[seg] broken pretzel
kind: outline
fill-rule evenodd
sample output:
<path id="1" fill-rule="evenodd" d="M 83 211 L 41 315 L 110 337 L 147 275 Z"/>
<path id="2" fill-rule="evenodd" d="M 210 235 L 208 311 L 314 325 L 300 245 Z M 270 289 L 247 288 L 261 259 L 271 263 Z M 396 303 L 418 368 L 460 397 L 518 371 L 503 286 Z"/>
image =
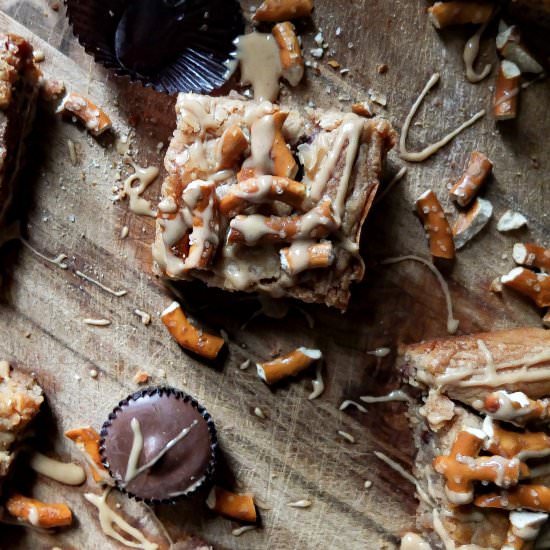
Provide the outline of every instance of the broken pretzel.
<path id="1" fill-rule="evenodd" d="M 518 425 L 522 426 L 531 421 L 538 421 L 545 420 L 549 417 L 550 409 L 550 400 L 546 399 L 539 399 L 535 400 L 531 399 L 525 394 L 521 392 L 516 392 L 510 393 L 504 390 L 500 390 L 489 394 L 485 398 L 483 408 L 491 417 Z"/>
<path id="2" fill-rule="evenodd" d="M 513 268 L 508 274 L 501 276 L 501 282 L 506 286 L 511 288 L 528 297 L 535 302 L 538 307 L 546 307 L 550 306 L 550 275 L 542 273 L 536 273 L 528 269 L 521 267 Z"/>
<path id="3" fill-rule="evenodd" d="M 301 347 L 285 355 L 268 362 L 261 363 L 257 363 L 257 371 L 260 378 L 269 385 L 274 384 L 288 377 L 297 375 L 308 367 L 314 362 L 322 358 L 322 354 L 320 350 Z"/>
<path id="4" fill-rule="evenodd" d="M 332 213 L 330 201 L 326 200 L 305 214 L 295 214 L 288 216 L 264 216 L 257 214 L 248 216 L 240 215 L 231 220 L 227 239 L 228 243 L 238 243 L 253 246 L 259 243 L 282 243 L 305 239 L 313 239 L 324 238 L 337 229 L 340 225 Z"/>
<path id="5" fill-rule="evenodd" d="M 501 459 L 495 462 L 491 457 L 476 458 L 481 450 L 486 439 L 486 435 L 482 430 L 468 428 L 458 433 L 448 456 L 441 455 L 435 458 L 433 462 L 434 469 L 446 478 L 445 492 L 450 502 L 459 505 L 466 504 L 473 501 L 474 495 L 473 480 L 494 480 L 500 477 L 504 481 L 504 469 L 507 469 L 507 475 L 511 483 L 519 478 L 519 460 L 515 460 L 506 464 Z"/>
<path id="6" fill-rule="evenodd" d="M 249 146 L 248 140 L 241 128 L 236 124 L 225 130 L 220 139 L 218 152 L 219 160 L 218 170 L 232 169 L 239 164 Z"/>
<path id="7" fill-rule="evenodd" d="M 65 436 L 76 444 L 87 459 L 92 468 L 92 474 L 94 481 L 98 483 L 111 481 L 110 475 L 102 462 L 101 456 L 99 451 L 100 439 L 99 433 L 93 427 L 82 427 L 66 431 Z"/>
<path id="8" fill-rule="evenodd" d="M 544 270 L 550 274 L 550 249 L 544 247 L 533 243 L 517 243 L 514 244 L 512 256 L 515 262 L 520 265 L 539 268 Z"/>
<path id="9" fill-rule="evenodd" d="M 271 166 L 270 166 L 271 175 L 284 177 L 292 179 L 295 177 L 298 171 L 298 166 L 286 143 L 282 130 L 284 123 L 288 116 L 288 112 L 278 111 L 271 115 L 266 115 L 252 124 L 251 131 L 251 149 L 254 150 L 254 145 L 256 140 L 262 141 L 264 137 L 266 121 L 273 125 L 273 142 L 270 153 Z M 250 166 L 246 160 L 237 176 L 238 182 L 251 178 L 262 175 L 269 172 L 259 172 L 256 166 Z"/>
<path id="10" fill-rule="evenodd" d="M 14 494 L 8 498 L 5 504 L 5 508 L 9 513 L 20 521 L 28 524 L 34 527 L 47 528 L 45 529 L 69 526 L 72 522 L 72 512 L 65 503 L 45 503 L 35 499 L 29 498 L 19 494 Z"/>
<path id="11" fill-rule="evenodd" d="M 310 16 L 313 9 L 313 0 L 265 0 L 257 9 L 252 20 L 259 22 L 275 22 Z"/>
<path id="12" fill-rule="evenodd" d="M 516 432 L 503 429 L 499 424 L 494 422 L 488 417 L 484 423 L 485 432 L 489 435 L 489 439 L 485 446 L 488 451 L 496 455 L 509 459 L 517 458 L 522 459 L 532 458 L 550 455 L 550 437 L 543 432 Z"/>
<path id="13" fill-rule="evenodd" d="M 68 92 L 60 104 L 57 112 L 74 116 L 79 119 L 94 136 L 99 136 L 112 126 L 109 116 L 89 99 L 76 92 Z"/>
<path id="14" fill-rule="evenodd" d="M 516 117 L 517 113 L 517 106 L 520 89 L 520 82 L 521 72 L 515 63 L 507 60 L 501 60 L 499 67 L 495 88 L 494 105 L 493 110 L 496 121 L 512 119 Z"/>
<path id="15" fill-rule="evenodd" d="M 246 522 L 255 523 L 257 519 L 256 509 L 253 496 L 246 494 L 239 494 L 228 491 L 218 486 L 214 486 L 207 497 L 206 503 L 208 508 L 226 517 L 237 520 Z"/>
<path id="16" fill-rule="evenodd" d="M 491 161 L 482 153 L 474 150 L 471 154 L 467 165 L 460 179 L 454 184 L 449 193 L 452 198 L 461 206 L 467 206 L 473 199 L 486 179 L 491 173 L 493 165 Z"/>
<path id="17" fill-rule="evenodd" d="M 275 25 L 272 30 L 273 35 L 279 48 L 279 53 L 283 78 L 285 78 L 291 86 L 297 86 L 302 79 L 304 74 L 304 61 L 298 39 L 295 33 L 294 25 L 287 21 Z"/>
<path id="18" fill-rule="evenodd" d="M 304 184 L 285 177 L 271 176 L 267 175 L 244 180 L 230 188 L 226 195 L 222 198 L 219 204 L 219 209 L 222 215 L 228 217 L 232 217 L 246 209 L 251 204 L 253 204 L 276 201 L 280 201 L 290 205 L 300 210 L 306 197 L 306 188 Z"/>
<path id="19" fill-rule="evenodd" d="M 224 345 L 224 339 L 220 337 L 206 333 L 192 325 L 186 317 L 179 303 L 173 302 L 170 306 L 163 311 L 160 317 L 170 333 L 178 343 L 182 347 L 208 359 L 215 359 Z"/>
<path id="20" fill-rule="evenodd" d="M 318 243 L 313 241 L 297 241 L 292 243 L 290 247 L 280 249 L 281 264 L 284 271 L 290 275 L 296 275 L 306 270 L 324 268 L 331 266 L 334 262 L 335 256 L 332 243 L 328 241 Z"/>
<path id="21" fill-rule="evenodd" d="M 449 224 L 446 218 L 440 203 L 432 190 L 428 190 L 419 197 L 416 201 L 416 206 L 417 212 L 424 226 L 429 240 L 431 253 L 435 258 L 452 259 L 455 257 L 455 248 Z"/>
<path id="22" fill-rule="evenodd" d="M 546 512 L 550 512 L 550 488 L 539 484 L 522 484 L 509 490 L 498 493 L 491 493 L 479 496 L 475 499 L 474 504 L 479 507 L 484 508 L 497 508 L 509 510 L 525 509 L 533 511 Z"/>
<path id="23" fill-rule="evenodd" d="M 437 2 L 428 9 L 430 19 L 436 28 L 441 29 L 453 25 L 478 24 L 486 23 L 491 19 L 493 12 L 493 7 L 490 3 L 459 1 L 452 1 L 448 2 Z"/>

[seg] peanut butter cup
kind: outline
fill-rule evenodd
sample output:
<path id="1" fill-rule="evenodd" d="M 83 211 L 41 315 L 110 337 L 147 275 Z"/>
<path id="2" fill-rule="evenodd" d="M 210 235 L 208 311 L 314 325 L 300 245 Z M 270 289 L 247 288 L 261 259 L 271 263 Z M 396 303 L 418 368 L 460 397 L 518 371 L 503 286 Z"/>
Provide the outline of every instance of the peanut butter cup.
<path id="1" fill-rule="evenodd" d="M 171 502 L 179 498 L 190 496 L 209 482 L 215 468 L 217 440 L 215 426 L 208 412 L 190 396 L 173 388 L 161 387 L 142 390 L 122 400 L 110 414 L 101 431 L 100 451 L 103 461 L 118 488 L 137 499 L 152 503 Z"/>
<path id="2" fill-rule="evenodd" d="M 68 16 L 78 40 L 95 60 L 119 76 L 127 76 L 132 80 L 162 92 L 192 91 L 196 93 L 209 93 L 221 87 L 230 75 L 227 66 L 235 49 L 234 40 L 244 31 L 244 22 L 239 2 L 232 0 L 66 0 Z"/>

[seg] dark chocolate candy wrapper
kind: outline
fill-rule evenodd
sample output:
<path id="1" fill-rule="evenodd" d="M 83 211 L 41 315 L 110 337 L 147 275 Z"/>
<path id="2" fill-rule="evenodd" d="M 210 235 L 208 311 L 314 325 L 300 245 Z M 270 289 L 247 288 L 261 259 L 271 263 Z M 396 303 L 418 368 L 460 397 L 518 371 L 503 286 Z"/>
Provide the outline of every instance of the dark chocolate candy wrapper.
<path id="1" fill-rule="evenodd" d="M 159 91 L 170 93 L 182 92 L 209 93 L 223 86 L 228 76 L 227 63 L 235 49 L 234 41 L 244 30 L 244 21 L 238 0 L 65 0 L 68 16 L 78 40 L 95 60 L 120 76 L 127 76 Z"/>
<path id="2" fill-rule="evenodd" d="M 135 499 L 151 503 L 172 503 L 182 498 L 187 498 L 209 487 L 215 470 L 217 456 L 217 436 L 215 426 L 209 413 L 193 398 L 177 389 L 166 387 L 153 387 L 136 392 L 120 402 L 109 415 L 100 432 L 100 451 L 103 462 L 119 489 Z M 134 418 L 138 420 L 143 439 L 143 445 L 139 454 L 138 467 L 148 463 L 162 451 L 167 449 L 158 461 L 138 475 L 125 482 L 134 435 L 131 423 Z M 178 432 L 194 424 L 185 437 L 170 446 L 166 444 L 177 437 Z"/>

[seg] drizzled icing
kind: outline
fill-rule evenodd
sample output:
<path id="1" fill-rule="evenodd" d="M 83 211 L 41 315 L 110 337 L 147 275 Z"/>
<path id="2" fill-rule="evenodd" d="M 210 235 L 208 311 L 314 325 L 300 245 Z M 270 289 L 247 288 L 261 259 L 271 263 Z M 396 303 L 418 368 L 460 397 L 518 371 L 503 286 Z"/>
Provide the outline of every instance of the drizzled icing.
<path id="1" fill-rule="evenodd" d="M 483 70 L 479 73 L 476 72 L 473 66 L 479 52 L 479 44 L 481 36 L 485 30 L 489 22 L 489 21 L 479 27 L 479 28 L 471 38 L 466 42 L 463 54 L 463 57 L 466 69 L 466 75 L 468 80 L 473 83 L 479 82 L 485 78 L 490 74 L 492 68 L 492 64 L 486 64 Z"/>
<path id="2" fill-rule="evenodd" d="M 279 91 L 279 79 L 282 74 L 282 70 L 279 51 L 274 35 L 254 32 L 237 38 L 235 42 L 237 47 L 236 59 L 240 62 L 242 83 L 252 84 L 255 99 L 272 101 L 277 98 Z"/>
<path id="3" fill-rule="evenodd" d="M 180 441 L 185 438 L 198 423 L 196 419 L 188 426 L 182 429 L 177 436 L 167 442 L 157 454 L 153 458 L 143 465 L 138 467 L 140 457 L 143 447 L 144 441 L 139 422 L 136 418 L 132 418 L 131 423 L 131 427 L 133 434 L 133 438 L 131 450 L 128 460 L 126 472 L 124 479 L 124 484 L 126 485 L 138 476 L 152 467 L 171 449 Z M 189 491 L 188 487 L 185 492 Z"/>
<path id="4" fill-rule="evenodd" d="M 129 207 L 132 212 L 141 215 L 156 217 L 156 213 L 152 207 L 150 202 L 141 196 L 148 187 L 157 177 L 159 173 L 159 169 L 153 166 L 146 168 L 141 167 L 135 163 L 131 163 L 135 173 L 128 176 L 124 182 L 122 191 L 119 198 L 129 197 Z M 139 182 L 137 186 L 132 185 L 136 182 Z"/>
<path id="5" fill-rule="evenodd" d="M 336 166 L 344 150 L 345 150 L 345 166 L 341 176 L 336 196 L 333 200 L 332 206 L 335 213 L 340 218 L 343 214 L 343 209 L 349 185 L 350 178 L 358 150 L 364 126 L 364 122 L 361 118 L 354 114 L 349 113 L 344 118 L 338 130 L 337 136 L 330 148 L 330 152 L 326 156 L 314 178 L 311 181 L 307 176 L 303 179 L 310 187 L 310 198 L 314 201 L 319 201 L 325 192 L 330 178 L 335 172 Z"/>
<path id="6" fill-rule="evenodd" d="M 86 477 L 84 469 L 79 465 L 72 463 L 67 463 L 56 460 L 46 456 L 38 452 L 34 452 L 30 459 L 29 463 L 32 469 L 41 474 L 54 480 L 67 485 L 80 485 L 85 481 Z"/>
<path id="7" fill-rule="evenodd" d="M 101 496 L 91 493 L 85 493 L 83 497 L 98 509 L 100 526 L 104 534 L 112 538 L 127 547 L 145 550 L 158 550 L 158 545 L 146 539 L 142 532 L 132 526 L 118 514 L 108 506 L 106 500 L 111 488 L 107 488 Z M 123 537 L 119 531 L 115 530 L 115 526 L 122 532 L 130 536 L 133 540 Z"/>
<path id="8" fill-rule="evenodd" d="M 408 152 L 406 144 L 409 127 L 420 105 L 427 94 L 439 80 L 440 76 L 438 73 L 434 73 L 429 80 L 413 105 L 404 122 L 399 143 L 399 153 L 401 158 L 410 162 L 422 162 L 434 154 L 448 143 L 460 133 L 485 115 L 485 111 L 481 110 L 465 122 L 442 138 L 438 141 L 426 147 L 422 150 L 418 152 Z"/>
<path id="9" fill-rule="evenodd" d="M 250 134 L 251 132 L 250 143 L 251 155 L 243 164 L 243 169 L 254 169 L 258 175 L 267 174 L 271 174 L 274 168 L 271 153 L 275 137 L 276 128 L 274 118 L 272 114 L 267 114 L 254 122 L 251 127 Z"/>
<path id="10" fill-rule="evenodd" d="M 320 119 L 314 112 L 302 117 L 298 112 L 283 112 L 270 102 L 255 103 L 229 98 L 223 101 L 181 94 L 177 100 L 178 129 L 167 153 L 165 164 L 170 175 L 163 184 L 163 198 L 160 202 L 153 251 L 157 272 L 175 279 L 201 278 L 213 285 L 235 290 L 261 289 L 273 296 L 285 296 L 294 287 L 303 272 L 335 266 L 334 271 L 344 271 L 348 265 L 361 263 L 356 236 L 348 234 L 357 212 L 352 209 L 350 221 L 344 215 L 353 180 L 355 162 L 362 144 L 369 145 L 369 134 L 378 132 L 382 137 L 386 127 L 381 124 L 372 129 L 364 119 L 354 114 L 328 113 Z M 216 200 L 224 207 L 214 209 L 220 213 L 217 250 L 203 268 L 204 273 L 198 273 L 188 260 L 192 248 L 191 223 L 193 216 L 184 199 L 187 189 L 198 178 L 206 178 L 215 185 Z M 226 152 L 231 146 L 231 128 L 240 138 L 244 162 L 229 169 L 222 162 L 221 143 L 226 135 Z M 297 153 L 304 166 L 304 176 L 295 181 L 297 164 L 291 152 L 283 149 L 301 142 Z M 287 180 L 280 187 L 282 199 L 277 199 L 277 178 Z M 358 265 L 351 278 L 360 279 L 363 269 Z M 286 188 L 293 184 L 295 189 L 287 193 Z M 308 250 L 308 244 L 319 248 Z M 310 141 L 302 142 L 309 135 Z M 305 198 L 299 197 L 300 189 Z"/>

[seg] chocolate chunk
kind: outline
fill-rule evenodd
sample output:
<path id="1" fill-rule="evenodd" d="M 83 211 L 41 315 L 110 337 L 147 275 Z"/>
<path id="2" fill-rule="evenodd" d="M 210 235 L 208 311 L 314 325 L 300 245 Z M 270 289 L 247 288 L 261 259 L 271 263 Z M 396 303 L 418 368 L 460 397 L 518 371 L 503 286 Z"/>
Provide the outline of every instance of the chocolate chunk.
<path id="1" fill-rule="evenodd" d="M 172 388 L 152 388 L 137 392 L 120 402 L 103 425 L 100 450 L 104 463 L 119 488 L 139 500 L 150 502 L 169 502 L 177 498 L 188 496 L 201 488 L 211 478 L 215 465 L 215 457 L 217 442 L 215 428 L 208 412 L 188 395 Z M 139 445 L 139 431 L 144 442 Z M 136 458 L 132 469 L 132 453 Z"/>

